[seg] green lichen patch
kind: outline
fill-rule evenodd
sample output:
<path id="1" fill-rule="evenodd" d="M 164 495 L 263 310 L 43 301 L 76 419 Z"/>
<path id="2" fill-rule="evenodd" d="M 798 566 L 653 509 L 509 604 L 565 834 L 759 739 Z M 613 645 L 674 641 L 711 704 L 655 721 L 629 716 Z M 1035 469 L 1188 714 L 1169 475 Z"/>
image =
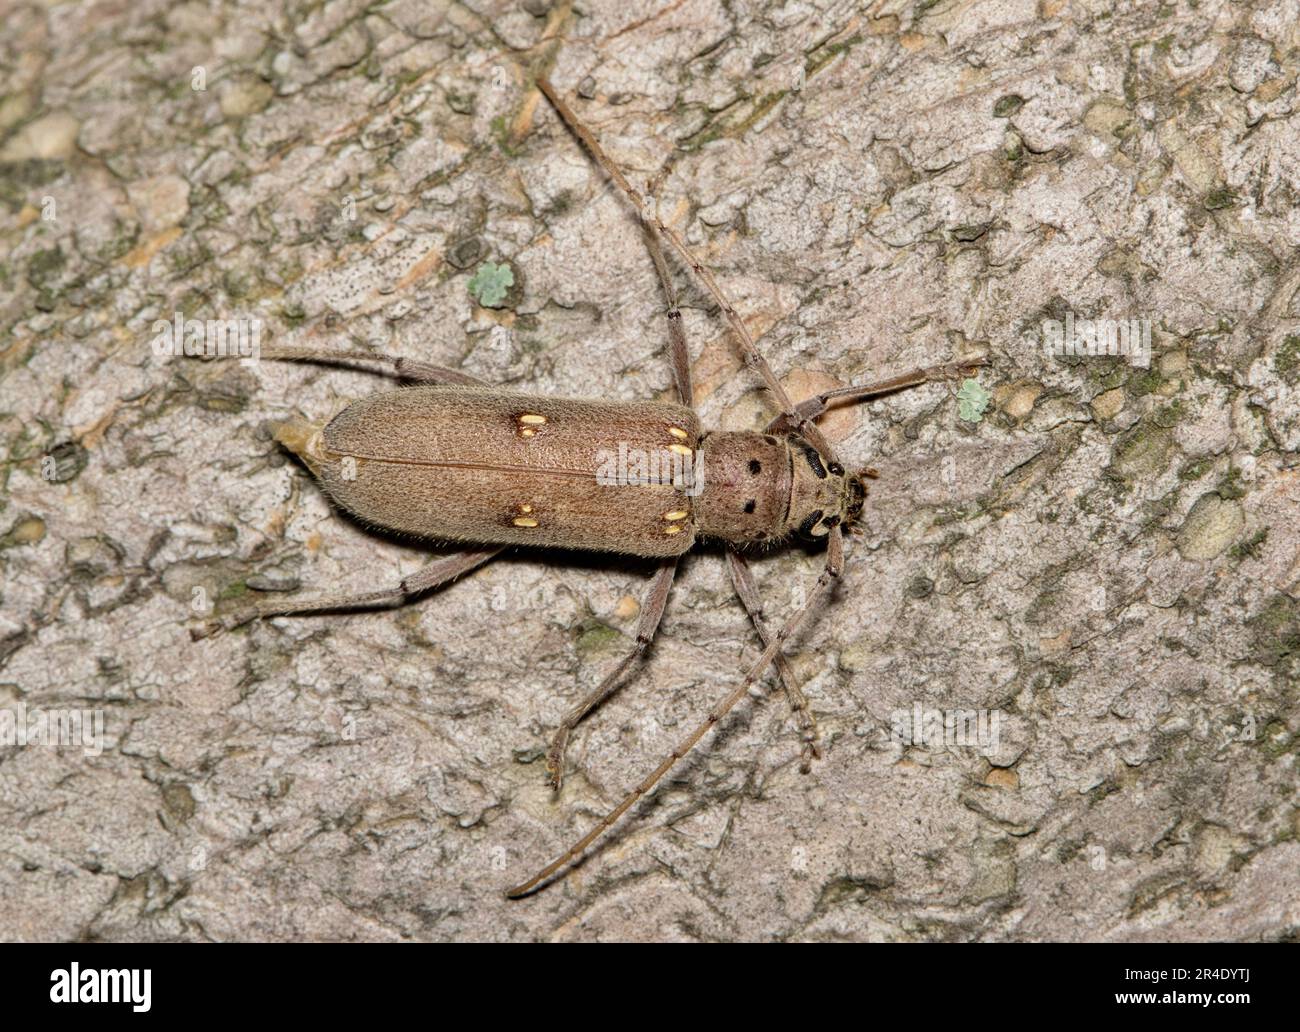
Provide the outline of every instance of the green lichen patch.
<path id="1" fill-rule="evenodd" d="M 962 384 L 957 394 L 959 418 L 965 421 L 975 423 L 980 422 L 991 398 L 990 394 L 976 379 L 965 379 Z"/>
<path id="2" fill-rule="evenodd" d="M 490 261 L 486 261 L 481 264 L 473 277 L 469 281 L 467 289 L 480 305 L 490 308 L 498 308 L 502 307 L 509 289 L 514 285 L 515 279 L 511 268 L 508 263 L 498 264 Z"/>
<path id="3" fill-rule="evenodd" d="M 1274 358 L 1274 369 L 1277 375 L 1287 383 L 1293 385 L 1300 381 L 1300 335 L 1289 335 L 1279 347 Z"/>
<path id="4" fill-rule="evenodd" d="M 1252 635 L 1253 652 L 1252 660 L 1267 667 L 1284 671 L 1300 664 L 1300 603 L 1285 594 L 1278 593 L 1260 611 L 1245 622 Z"/>
<path id="5" fill-rule="evenodd" d="M 578 654 L 583 657 L 606 651 L 622 640 L 623 636 L 620 631 L 597 619 L 589 619 L 582 624 L 575 645 Z"/>

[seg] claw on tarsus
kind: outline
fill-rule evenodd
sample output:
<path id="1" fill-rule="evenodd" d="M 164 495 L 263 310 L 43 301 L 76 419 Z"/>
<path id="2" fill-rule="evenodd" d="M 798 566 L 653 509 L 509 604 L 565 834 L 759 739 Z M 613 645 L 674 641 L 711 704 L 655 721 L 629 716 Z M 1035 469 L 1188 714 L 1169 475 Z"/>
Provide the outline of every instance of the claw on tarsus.
<path id="1" fill-rule="evenodd" d="M 558 793 L 561 789 L 563 784 L 565 752 L 569 735 L 568 727 L 560 727 L 546 756 L 547 776 L 548 780 L 554 792 Z"/>
<path id="2" fill-rule="evenodd" d="M 256 618 L 256 610 L 248 608 L 241 610 L 237 610 L 221 617 L 213 616 L 191 625 L 189 629 L 191 639 L 195 641 L 217 636 L 224 631 L 234 630 Z"/>

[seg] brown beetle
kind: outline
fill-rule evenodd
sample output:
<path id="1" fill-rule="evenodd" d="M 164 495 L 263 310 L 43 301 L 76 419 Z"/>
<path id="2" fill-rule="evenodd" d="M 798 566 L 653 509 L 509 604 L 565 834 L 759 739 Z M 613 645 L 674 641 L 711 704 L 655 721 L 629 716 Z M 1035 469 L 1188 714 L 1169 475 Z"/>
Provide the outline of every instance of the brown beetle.
<path id="1" fill-rule="evenodd" d="M 569 732 L 614 691 L 627 670 L 651 643 L 662 617 L 678 560 L 700 537 L 725 541 L 732 583 L 766 645 L 760 657 L 699 725 L 584 838 L 508 895 L 526 896 L 578 857 L 704 736 L 741 698 L 770 665 L 776 665 L 801 728 L 805 771 L 817 750 L 817 726 L 781 649 L 826 596 L 843 568 L 844 533 L 860 516 L 873 470 L 846 471 L 814 422 L 834 402 L 847 402 L 954 375 L 982 359 L 922 369 L 878 383 L 834 390 L 794 404 L 760 354 L 743 322 L 676 230 L 661 222 L 546 80 L 537 85 L 609 175 L 636 204 L 667 300 L 672 366 L 679 403 L 623 403 L 556 398 L 504 391 L 445 367 L 367 353 L 274 346 L 262 348 L 262 357 L 362 365 L 419 385 L 355 401 L 324 426 L 296 420 L 280 426 L 276 438 L 302 459 L 335 502 L 367 524 L 464 547 L 385 591 L 256 602 L 195 627 L 196 638 L 261 617 L 347 608 L 399 605 L 480 565 L 512 544 L 609 551 L 661 560 L 641 611 L 635 646 L 591 694 L 567 714 L 546 756 L 552 786 L 561 787 Z M 689 357 L 662 243 L 667 242 L 712 294 L 739 339 L 747 364 L 759 373 L 782 413 L 762 432 L 705 432 L 693 410 Z M 738 548 L 794 537 L 827 542 L 827 562 L 804 606 L 775 634 L 765 625 L 748 566 Z"/>

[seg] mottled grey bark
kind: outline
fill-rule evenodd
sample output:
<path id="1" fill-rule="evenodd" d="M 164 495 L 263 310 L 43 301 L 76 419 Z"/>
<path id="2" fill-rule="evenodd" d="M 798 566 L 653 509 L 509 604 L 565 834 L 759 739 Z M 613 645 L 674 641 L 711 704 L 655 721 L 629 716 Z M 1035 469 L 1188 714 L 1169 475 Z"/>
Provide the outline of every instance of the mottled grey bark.
<path id="1" fill-rule="evenodd" d="M 71 939 L 1278 939 L 1300 928 L 1297 669 L 1300 664 L 1300 264 L 1299 20 L 1294 0 L 1161 4 L 1079 0 L 934 0 L 628 3 L 347 2 L 222 5 L 146 2 L 9 6 L 0 38 L 0 427 L 5 455 L 0 493 L 0 714 L 88 712 L 103 717 L 103 750 L 0 743 L 0 937 Z M 959 418 L 955 384 L 927 386 L 828 416 L 825 430 L 849 460 L 881 469 L 837 599 L 791 652 L 822 728 L 825 757 L 801 777 L 798 735 L 772 678 L 578 872 L 531 900 L 509 904 L 500 894 L 577 837 L 723 695 L 758 649 L 715 550 L 686 561 L 657 642 L 639 675 L 575 734 L 565 791 L 554 800 L 544 784 L 544 746 L 558 721 L 628 645 L 651 564 L 579 556 L 508 556 L 405 610 L 283 619 L 194 643 L 186 629 L 204 603 L 256 592 L 381 587 L 420 567 L 427 553 L 332 514 L 316 485 L 270 440 L 269 425 L 292 415 L 321 419 L 385 382 L 359 373 L 276 363 L 194 362 L 155 355 L 156 320 L 260 318 L 268 340 L 378 348 L 537 392 L 631 399 L 670 395 L 661 293 L 633 215 L 530 84 L 544 69 L 639 184 L 669 165 L 660 207 L 714 270 L 793 394 L 985 352 L 991 404 L 977 421 Z M 707 425 L 754 428 L 773 414 L 706 294 L 678 267 L 700 411 Z M 1045 355 L 1041 323 L 1072 318 L 1150 318 L 1153 361 Z M 901 744 L 891 732 L 912 708 L 998 711 L 996 749 Z M 795 548 L 755 563 L 769 619 L 785 619 L 816 575 L 822 556 Z M 478 306 L 467 286 L 483 262 L 508 263 L 514 281 L 497 309 Z"/>

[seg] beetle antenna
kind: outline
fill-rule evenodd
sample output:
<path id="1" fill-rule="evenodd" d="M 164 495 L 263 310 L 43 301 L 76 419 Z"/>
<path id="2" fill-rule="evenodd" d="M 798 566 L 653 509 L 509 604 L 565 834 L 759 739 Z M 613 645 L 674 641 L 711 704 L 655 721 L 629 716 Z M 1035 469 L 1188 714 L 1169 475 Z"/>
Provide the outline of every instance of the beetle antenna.
<path id="1" fill-rule="evenodd" d="M 662 779 L 741 699 L 774 661 L 787 642 L 801 627 L 837 581 L 843 568 L 843 538 L 840 526 L 834 526 L 829 533 L 827 561 L 803 608 L 792 617 L 772 639 L 740 683 L 718 702 L 699 725 L 677 745 L 663 761 L 590 831 L 559 857 L 525 882 L 507 891 L 508 898 L 519 898 L 531 894 L 579 857 Z"/>
<path id="2" fill-rule="evenodd" d="M 536 85 L 548 99 L 563 121 L 593 156 L 605 172 L 633 203 L 644 227 L 669 245 L 689 267 L 718 305 L 740 342 L 742 355 L 747 366 L 756 371 L 776 401 L 784 417 L 792 421 L 791 425 L 827 458 L 834 459 L 833 449 L 815 424 L 798 412 L 785 389 L 758 348 L 752 335 L 738 312 L 725 295 L 713 274 L 692 252 L 681 233 L 660 219 L 656 209 L 628 180 L 616 163 L 605 153 L 598 141 L 562 98 L 545 76 L 536 79 Z"/>

